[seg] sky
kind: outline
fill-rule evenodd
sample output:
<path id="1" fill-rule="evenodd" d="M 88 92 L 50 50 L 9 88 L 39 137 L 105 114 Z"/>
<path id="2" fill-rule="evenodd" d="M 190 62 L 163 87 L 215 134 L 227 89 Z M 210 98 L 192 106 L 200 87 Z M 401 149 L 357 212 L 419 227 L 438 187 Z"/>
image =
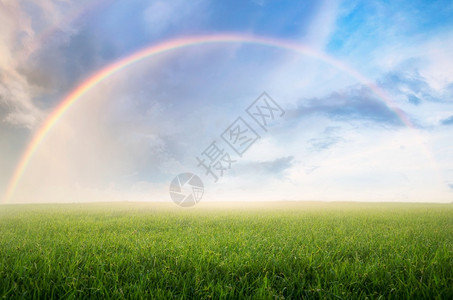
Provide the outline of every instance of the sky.
<path id="1" fill-rule="evenodd" d="M 184 1 L 41 0 L 35 1 L 2 0 L 0 4 L 0 198 L 3 203 L 122 201 L 171 201 L 168 187 L 177 174 L 194 173 L 204 184 L 203 201 L 344 201 L 453 202 L 453 1 L 288 1 L 284 0 Z M 57 112 L 72 93 L 108 68 L 115 69 L 96 82 L 62 112 Z M 168 43 L 180 45 L 116 67 L 121 62 Z"/>

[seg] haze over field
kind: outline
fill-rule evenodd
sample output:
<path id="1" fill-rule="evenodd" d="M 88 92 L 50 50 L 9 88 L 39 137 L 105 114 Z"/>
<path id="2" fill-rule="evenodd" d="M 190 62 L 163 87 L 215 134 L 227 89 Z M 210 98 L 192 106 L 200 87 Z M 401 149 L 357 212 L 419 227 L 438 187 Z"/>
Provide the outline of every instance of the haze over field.
<path id="1" fill-rule="evenodd" d="M 206 191 L 202 201 L 310 200 L 347 201 L 452 202 L 453 193 L 453 3 L 449 1 L 295 1 L 146 1 L 122 2 L 108 1 L 1 1 L 0 7 L 0 196 L 6 202 L 171 201 L 168 192 L 170 181 L 181 172 L 193 172 L 203 180 Z M 260 138 L 240 157 L 223 142 L 220 135 L 240 116 L 255 129 Z M 215 139 L 235 161 L 217 182 L 199 166 L 197 159 Z M 246 109 L 265 90 L 286 113 L 274 120 L 266 131 L 247 116 Z M 55 113 L 70 96 L 73 101 L 62 114 Z M 112 64 L 128 57 L 137 59 L 123 60 L 121 66 Z M 152 50 L 145 56 L 141 49 Z"/>

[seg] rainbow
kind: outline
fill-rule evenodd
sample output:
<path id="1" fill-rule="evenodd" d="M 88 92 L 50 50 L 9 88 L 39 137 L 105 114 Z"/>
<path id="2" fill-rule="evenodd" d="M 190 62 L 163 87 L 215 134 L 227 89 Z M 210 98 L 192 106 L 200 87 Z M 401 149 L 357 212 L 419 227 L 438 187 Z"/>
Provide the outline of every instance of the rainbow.
<path id="1" fill-rule="evenodd" d="M 370 88 L 374 94 L 384 101 L 389 108 L 393 110 L 407 127 L 413 128 L 414 126 L 404 113 L 394 104 L 384 91 L 361 74 L 347 65 L 321 52 L 312 49 L 303 45 L 291 42 L 263 37 L 238 34 L 219 34 L 215 35 L 210 35 L 186 37 L 166 41 L 156 45 L 152 45 L 136 52 L 109 65 L 97 72 L 93 74 L 85 80 L 65 97 L 42 124 L 33 137 L 22 155 L 18 164 L 11 178 L 5 194 L 5 202 L 9 201 L 13 195 L 16 188 L 33 155 L 40 144 L 52 128 L 64 114 L 67 111 L 84 95 L 102 81 L 130 66 L 144 59 L 173 50 L 178 49 L 207 44 L 230 43 L 253 44 L 284 49 L 312 57 L 327 63 L 347 73 L 357 80 Z"/>

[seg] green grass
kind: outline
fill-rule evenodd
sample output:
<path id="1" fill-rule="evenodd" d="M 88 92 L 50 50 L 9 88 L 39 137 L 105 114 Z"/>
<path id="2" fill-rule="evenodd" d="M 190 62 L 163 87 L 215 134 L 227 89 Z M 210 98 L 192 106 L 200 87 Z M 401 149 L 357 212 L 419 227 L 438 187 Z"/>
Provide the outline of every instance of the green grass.
<path id="1" fill-rule="evenodd" d="M 453 299 L 453 205 L 403 204 L 342 204 L 289 203 L 215 207 L 203 203 L 192 209 L 178 208 L 169 204 L 148 204 L 123 203 L 117 204 L 25 205 L 0 205 L 0 295 L 4 298 L 150 298 L 326 298 L 339 299 L 362 298 L 428 298 Z"/>

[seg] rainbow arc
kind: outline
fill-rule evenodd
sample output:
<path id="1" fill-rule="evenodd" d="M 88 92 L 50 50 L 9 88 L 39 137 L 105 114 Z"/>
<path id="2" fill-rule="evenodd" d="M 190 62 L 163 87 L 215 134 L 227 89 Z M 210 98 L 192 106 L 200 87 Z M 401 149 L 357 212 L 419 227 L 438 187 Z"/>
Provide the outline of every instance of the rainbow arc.
<path id="1" fill-rule="evenodd" d="M 365 85 L 395 113 L 407 127 L 414 129 L 413 125 L 409 119 L 395 104 L 386 94 L 383 90 L 363 75 L 346 64 L 322 52 L 317 51 L 307 46 L 291 42 L 271 38 L 238 34 L 210 35 L 186 37 L 171 40 L 147 47 L 115 62 L 94 73 L 86 79 L 66 96 L 47 118 L 36 132 L 22 155 L 18 164 L 10 180 L 5 196 L 5 202 L 10 201 L 13 196 L 17 186 L 36 150 L 47 135 L 56 124 L 61 117 L 78 101 L 87 93 L 94 88 L 101 82 L 107 79 L 111 76 L 143 60 L 171 51 L 178 49 L 203 45 L 214 44 L 251 44 L 277 48 L 291 51 L 314 58 L 329 64 L 334 67 L 345 72 L 360 82 Z M 433 163 L 435 163 L 428 151 L 425 148 L 425 152 Z"/>

